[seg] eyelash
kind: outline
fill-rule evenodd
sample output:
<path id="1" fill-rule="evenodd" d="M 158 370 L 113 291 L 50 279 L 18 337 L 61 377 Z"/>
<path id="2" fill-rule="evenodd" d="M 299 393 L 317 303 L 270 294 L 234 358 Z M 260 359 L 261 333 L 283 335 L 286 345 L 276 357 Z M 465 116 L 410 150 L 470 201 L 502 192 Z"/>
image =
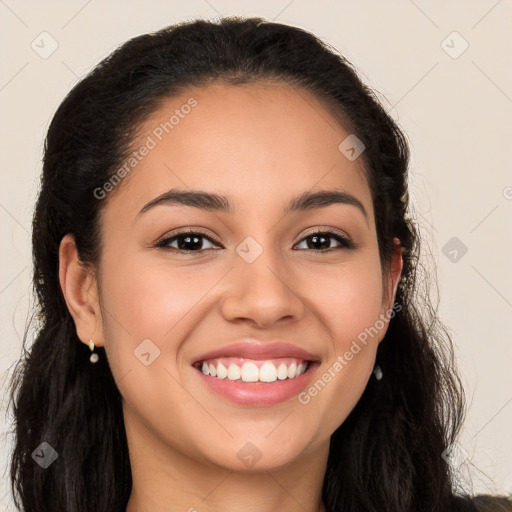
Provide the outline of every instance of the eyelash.
<path id="1" fill-rule="evenodd" d="M 339 242 L 342 245 L 339 247 L 323 249 L 305 249 L 317 253 L 324 253 L 339 249 L 351 250 L 356 248 L 357 244 L 338 232 L 332 229 L 324 229 L 309 233 L 299 241 L 297 245 L 309 238 L 316 235 L 328 235 L 328 238 L 332 238 Z M 168 246 L 168 244 L 181 236 L 188 235 L 197 235 L 200 237 L 205 238 L 213 244 L 219 245 L 216 241 L 206 234 L 200 231 L 185 230 L 174 234 L 170 237 L 167 237 L 156 242 L 153 246 L 155 248 L 160 248 L 175 253 L 203 253 L 203 252 L 216 249 L 203 249 L 196 251 L 187 251 Z M 302 252 L 304 249 L 300 249 Z"/>

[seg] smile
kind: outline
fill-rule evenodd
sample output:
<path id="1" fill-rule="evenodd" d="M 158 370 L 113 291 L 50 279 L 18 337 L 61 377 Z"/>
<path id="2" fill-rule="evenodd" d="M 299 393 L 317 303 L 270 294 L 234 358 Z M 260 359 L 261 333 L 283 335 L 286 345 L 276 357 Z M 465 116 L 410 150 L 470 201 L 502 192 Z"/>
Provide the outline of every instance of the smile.
<path id="1" fill-rule="evenodd" d="M 316 361 L 312 361 L 296 358 L 278 358 L 259 360 L 231 357 L 223 357 L 200 361 L 193 365 L 194 370 L 208 390 L 213 392 L 215 396 L 219 396 L 236 404 L 250 407 L 274 405 L 292 398 L 306 388 L 320 363 Z"/>

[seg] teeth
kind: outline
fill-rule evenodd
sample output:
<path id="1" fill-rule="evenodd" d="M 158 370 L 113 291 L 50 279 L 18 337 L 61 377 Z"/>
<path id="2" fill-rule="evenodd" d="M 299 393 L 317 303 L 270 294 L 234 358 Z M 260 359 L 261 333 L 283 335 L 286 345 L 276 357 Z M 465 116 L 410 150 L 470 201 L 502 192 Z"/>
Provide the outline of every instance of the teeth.
<path id="1" fill-rule="evenodd" d="M 288 371 L 287 366 L 283 363 L 282 363 L 278 366 L 277 371 L 277 377 L 279 380 L 283 380 L 287 378 L 288 377 L 287 372 Z"/>
<path id="2" fill-rule="evenodd" d="M 273 363 L 267 362 L 259 369 L 259 380 L 263 382 L 272 382 L 276 380 L 277 378 L 277 372 L 276 368 Z"/>
<path id="3" fill-rule="evenodd" d="M 228 368 L 228 372 L 227 376 L 229 380 L 236 380 L 240 379 L 241 375 L 241 372 L 240 367 L 234 364 L 230 364 Z"/>
<path id="4" fill-rule="evenodd" d="M 217 366 L 216 371 L 217 375 L 216 376 L 221 379 L 223 379 L 227 377 L 228 375 L 228 369 L 221 363 L 220 362 Z"/>
<path id="5" fill-rule="evenodd" d="M 243 364 L 241 372 L 241 377 L 244 382 L 255 382 L 259 380 L 259 372 L 258 368 L 253 362 L 247 362 Z"/>
<path id="6" fill-rule="evenodd" d="M 265 361 L 259 368 L 253 361 L 245 361 L 241 368 L 238 364 L 232 363 L 226 366 L 220 362 L 216 365 L 211 363 L 203 362 L 201 369 L 203 374 L 208 375 L 222 379 L 226 379 L 234 381 L 242 379 L 243 382 L 257 382 L 259 381 L 269 383 L 278 380 L 292 379 L 301 375 L 305 372 L 308 366 L 308 362 L 303 362 L 299 364 L 293 362 L 287 366 L 285 363 L 281 363 L 276 367 L 274 363 L 270 361 Z"/>

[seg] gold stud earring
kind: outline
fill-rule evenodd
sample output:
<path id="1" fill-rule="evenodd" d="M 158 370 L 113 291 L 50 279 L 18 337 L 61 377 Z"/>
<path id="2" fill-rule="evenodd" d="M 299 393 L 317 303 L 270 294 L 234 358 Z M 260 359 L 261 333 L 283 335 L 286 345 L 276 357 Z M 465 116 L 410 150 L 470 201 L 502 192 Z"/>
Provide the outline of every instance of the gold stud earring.
<path id="1" fill-rule="evenodd" d="M 95 363 L 99 360 L 99 356 L 97 353 L 91 353 L 90 357 L 90 361 L 91 363 Z M 91 351 L 92 352 L 93 352 L 95 346 L 93 341 L 94 340 L 90 339 L 88 345 Z"/>

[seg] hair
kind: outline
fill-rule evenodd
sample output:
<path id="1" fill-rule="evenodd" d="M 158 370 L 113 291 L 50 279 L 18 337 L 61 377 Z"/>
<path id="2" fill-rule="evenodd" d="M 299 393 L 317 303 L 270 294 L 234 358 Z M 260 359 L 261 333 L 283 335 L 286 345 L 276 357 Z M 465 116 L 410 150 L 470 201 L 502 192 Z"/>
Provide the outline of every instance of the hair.
<path id="1" fill-rule="evenodd" d="M 366 148 L 361 156 L 374 205 L 379 253 L 383 270 L 388 270 L 394 250 L 393 237 L 399 238 L 403 249 L 403 269 L 395 300 L 401 307 L 392 318 L 375 358 L 385 377 L 380 382 L 371 377 L 356 407 L 332 435 L 321 497 L 328 511 L 402 512 L 512 510 L 512 502 L 504 497 L 459 495 L 454 491 L 456 476 L 445 456 L 458 437 L 465 413 L 465 396 L 456 369 L 450 336 L 437 316 L 428 294 L 419 294 L 420 235 L 410 212 L 407 178 L 410 151 L 404 134 L 383 108 L 374 91 L 364 85 L 353 66 L 333 48 L 305 30 L 256 18 L 232 16 L 215 21 L 199 20 L 183 22 L 128 40 L 103 60 L 67 94 L 52 119 L 45 142 L 41 185 L 33 218 L 33 285 L 37 302 L 35 339 L 27 349 L 28 324 L 23 339 L 23 353 L 16 365 L 10 385 L 15 441 L 10 464 L 12 493 L 17 507 L 28 512 L 63 510 L 70 512 L 124 512 L 131 492 L 132 478 L 120 395 L 103 348 L 98 348 L 99 362 L 90 365 L 88 347 L 79 339 L 59 283 L 59 244 L 68 232 L 74 235 L 81 264 L 99 272 L 102 251 L 100 215 L 110 196 L 100 201 L 93 192 L 111 179 L 130 153 L 137 131 L 165 100 L 183 92 L 217 82 L 235 86 L 260 82 L 282 83 L 314 94 Z M 44 440 L 58 452 L 58 458 L 45 470 L 33 461 L 32 453 Z"/>

